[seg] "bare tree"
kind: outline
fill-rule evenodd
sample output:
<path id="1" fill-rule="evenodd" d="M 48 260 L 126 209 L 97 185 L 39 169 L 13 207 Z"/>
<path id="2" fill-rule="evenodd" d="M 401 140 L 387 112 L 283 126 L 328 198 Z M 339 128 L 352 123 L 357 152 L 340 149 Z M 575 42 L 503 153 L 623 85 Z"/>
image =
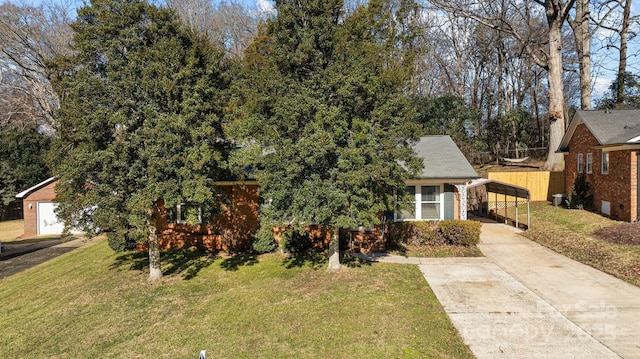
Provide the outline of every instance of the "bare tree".
<path id="1" fill-rule="evenodd" d="M 71 10 L 73 6 L 73 2 L 51 2 L 36 7 L 28 5 L 17 5 L 6 3 L 0 5 L 0 68 L 1 72 L 0 83 L 1 98 L 0 105 L 3 111 L 0 122 L 29 121 L 37 124 L 50 131 L 54 131 L 56 127 L 53 115 L 58 106 L 59 100 L 49 81 L 46 62 L 57 55 L 68 53 L 72 31 L 69 25 L 72 20 Z"/>
<path id="2" fill-rule="evenodd" d="M 576 0 L 550 0 L 516 1 L 505 0 L 497 2 L 493 1 L 461 0 L 446 1 L 440 0 L 434 0 L 430 1 L 438 8 L 456 15 L 472 19 L 488 27 L 508 34 L 519 43 L 523 51 L 527 52 L 533 61 L 547 71 L 549 98 L 548 116 L 550 124 L 550 132 L 549 149 L 545 169 L 556 170 L 562 169 L 562 155 L 556 152 L 558 146 L 564 133 L 565 125 L 565 107 L 563 77 L 563 44 L 562 27 L 568 16 Z M 525 22 L 530 19 L 536 19 L 539 12 L 544 14 L 547 23 L 546 30 L 547 37 L 546 48 L 541 46 L 534 38 L 535 33 L 531 31 L 531 25 L 537 24 Z M 508 8 L 507 12 L 497 12 L 490 8 L 496 4 Z M 535 7 L 529 5 L 533 4 L 540 5 Z"/>
<path id="3" fill-rule="evenodd" d="M 241 4 L 233 2 L 221 2 L 215 7 L 211 0 L 168 0 L 167 4 L 177 13 L 184 25 L 192 30 L 206 35 L 210 40 L 228 51 L 226 56 L 240 57 L 246 48 L 257 34 L 258 21 L 262 15 L 255 12 L 251 12 Z"/>

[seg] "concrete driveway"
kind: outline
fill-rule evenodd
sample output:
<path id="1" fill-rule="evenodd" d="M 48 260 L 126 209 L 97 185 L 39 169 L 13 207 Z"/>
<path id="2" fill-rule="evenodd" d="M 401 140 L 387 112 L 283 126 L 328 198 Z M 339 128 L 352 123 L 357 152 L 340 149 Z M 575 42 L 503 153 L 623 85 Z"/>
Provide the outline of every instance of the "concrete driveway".
<path id="1" fill-rule="evenodd" d="M 407 258 L 382 255 L 364 255 L 367 259 L 388 262 L 418 264 L 426 279 L 466 343 L 477 358 L 640 358 L 640 288 L 558 254 L 519 235 L 517 229 L 500 224 L 484 223 L 482 228 L 480 248 L 486 257 L 482 258 Z"/>

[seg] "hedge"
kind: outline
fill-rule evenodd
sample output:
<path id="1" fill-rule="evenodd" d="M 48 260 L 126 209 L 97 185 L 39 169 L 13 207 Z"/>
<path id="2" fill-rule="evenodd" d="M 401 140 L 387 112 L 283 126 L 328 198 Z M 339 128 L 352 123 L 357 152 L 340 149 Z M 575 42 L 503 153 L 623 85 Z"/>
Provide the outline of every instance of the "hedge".
<path id="1" fill-rule="evenodd" d="M 395 222 L 389 224 L 388 241 L 392 243 L 399 243 L 414 246 L 433 245 L 431 246 L 446 245 L 451 245 L 470 246 L 478 244 L 480 240 L 481 223 L 474 221 L 452 220 L 445 220 L 441 221 L 417 221 Z"/>

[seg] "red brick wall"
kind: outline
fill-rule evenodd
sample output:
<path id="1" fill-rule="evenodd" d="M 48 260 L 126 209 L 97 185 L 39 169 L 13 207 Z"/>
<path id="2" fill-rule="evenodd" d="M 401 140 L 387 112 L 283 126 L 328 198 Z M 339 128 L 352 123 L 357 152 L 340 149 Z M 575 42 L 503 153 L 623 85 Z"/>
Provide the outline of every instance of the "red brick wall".
<path id="1" fill-rule="evenodd" d="M 207 249 L 211 251 L 245 249 L 250 248 L 250 236 L 259 226 L 258 212 L 259 208 L 258 185 L 227 185 L 219 188 L 232 199 L 232 205 L 224 209 L 223 214 L 214 219 L 211 224 L 205 223 L 196 226 L 180 223 L 166 223 L 166 210 L 163 209 L 161 215 L 159 239 L 161 248 L 184 248 L 194 246 Z M 204 217 L 203 222 L 209 222 Z"/>
<path id="2" fill-rule="evenodd" d="M 585 172 L 586 164 L 586 153 L 593 153 L 592 174 L 584 174 L 591 187 L 594 208 L 598 211 L 602 210 L 602 201 L 610 201 L 611 213 L 611 218 L 627 221 L 632 221 L 636 219 L 637 198 L 636 194 L 637 186 L 636 151 L 614 151 L 609 153 L 609 174 L 601 174 L 602 150 L 594 148 L 599 143 L 584 124 L 579 124 L 576 129 L 569 143 L 569 153 L 565 155 L 566 188 L 569 193 L 577 174 L 577 160 L 578 154 L 583 154 L 583 172 Z"/>
<path id="3" fill-rule="evenodd" d="M 37 236 L 37 202 L 53 202 L 55 198 L 55 193 L 54 188 L 57 181 L 55 181 L 31 193 L 23 198 L 24 231 L 22 238 L 28 238 Z"/>

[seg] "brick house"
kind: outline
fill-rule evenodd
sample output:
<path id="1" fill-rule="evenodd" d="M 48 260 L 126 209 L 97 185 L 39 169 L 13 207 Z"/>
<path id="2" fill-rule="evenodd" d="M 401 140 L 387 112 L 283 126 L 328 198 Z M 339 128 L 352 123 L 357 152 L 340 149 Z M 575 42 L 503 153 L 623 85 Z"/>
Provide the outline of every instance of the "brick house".
<path id="1" fill-rule="evenodd" d="M 159 241 L 161 248 L 181 248 L 195 246 L 212 250 L 223 250 L 245 248 L 249 247 L 252 233 L 259 228 L 259 210 L 260 206 L 259 187 L 257 181 L 220 181 L 214 185 L 231 200 L 231 205 L 226 207 L 222 214 L 211 219 L 203 217 L 201 209 L 195 204 L 184 203 L 172 208 L 161 207 L 158 226 Z M 413 148 L 416 155 L 423 160 L 424 169 L 414 177 L 407 181 L 407 191 L 412 197 L 412 209 L 385 215 L 385 221 L 466 219 L 467 203 L 467 186 L 471 181 L 479 177 L 454 142 L 449 136 L 427 136 L 419 139 Z M 34 210 L 38 203 L 48 203 L 52 214 L 55 207 L 55 178 L 52 178 L 22 193 L 25 211 L 25 236 L 35 236 L 41 234 L 32 230 L 38 222 L 46 220 Z M 373 228 L 363 228 L 343 229 L 340 234 L 344 238 L 350 238 L 355 247 L 363 251 L 375 251 L 384 250 L 384 225 Z M 322 246 L 328 244 L 331 234 L 317 226 L 310 225 L 307 229 L 312 240 L 317 245 Z M 58 221 L 60 234 L 64 225 Z M 187 223 L 193 223 L 194 217 L 199 224 L 193 225 Z"/>
<path id="2" fill-rule="evenodd" d="M 16 195 L 16 198 L 23 201 L 24 234 L 20 237 L 25 238 L 47 235 L 58 235 L 62 233 L 64 225 L 56 216 L 54 210 L 56 208 L 54 187 L 57 179 L 53 177 L 37 184 L 22 192 Z"/>
<path id="3" fill-rule="evenodd" d="M 640 141 L 640 110 L 595 110 L 591 111 L 577 111 L 572 120 L 560 144 L 558 151 L 564 153 L 566 187 L 568 192 L 572 187 L 575 179 L 579 174 L 583 173 L 591 188 L 594 209 L 612 218 L 625 221 L 637 221 L 640 214 L 639 201 L 638 180 Z"/>

